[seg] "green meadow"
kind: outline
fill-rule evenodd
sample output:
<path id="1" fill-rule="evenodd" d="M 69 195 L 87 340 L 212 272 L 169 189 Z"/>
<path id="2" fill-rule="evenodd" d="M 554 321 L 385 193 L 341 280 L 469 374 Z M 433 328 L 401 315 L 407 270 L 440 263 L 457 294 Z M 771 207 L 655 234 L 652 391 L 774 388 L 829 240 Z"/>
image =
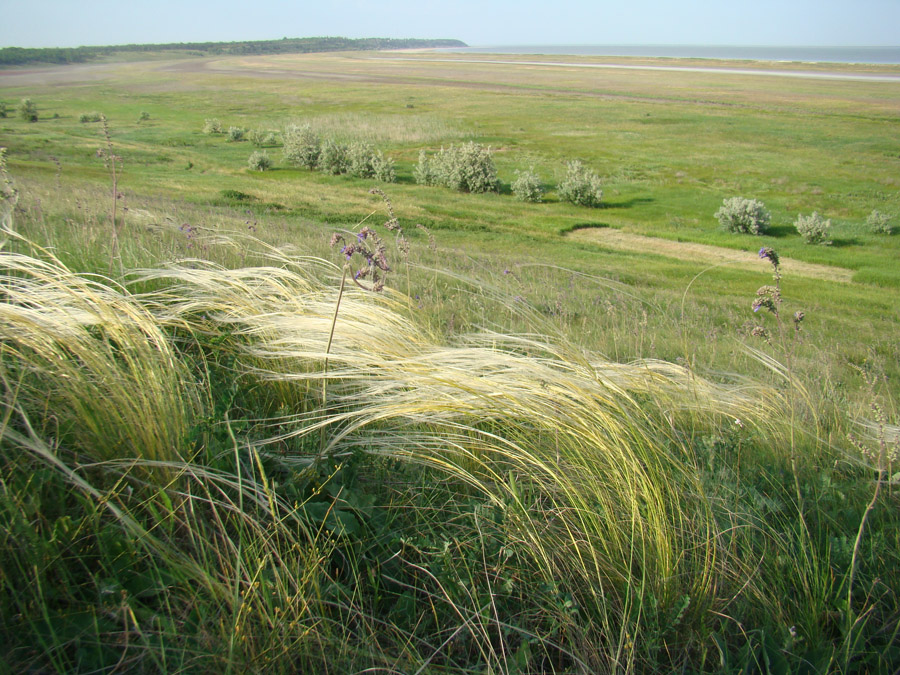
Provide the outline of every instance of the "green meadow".
<path id="1" fill-rule="evenodd" d="M 0 70 L 0 214 L 2 218 L 0 346 L 0 672 L 651 673 L 894 673 L 900 668 L 900 530 L 898 526 L 900 353 L 900 67 L 545 56 L 474 56 L 405 51 L 134 59 Z M 393 164 L 394 182 L 301 168 L 283 153 L 293 124 L 333 144 L 371 148 Z M 417 182 L 419 160 L 471 141 L 490 148 L 500 187 L 482 195 Z M 726 232 L 713 214 L 734 196 L 764 201 L 772 222 L 763 235 Z M 604 194 L 598 207 L 575 206 L 558 189 L 574 159 L 599 176 Z M 829 245 L 806 244 L 793 222 L 814 211 L 830 221 Z M 544 186 L 540 203 L 518 201 L 513 186 L 529 170 Z M 247 159 L 264 151 L 271 163 L 265 172 L 251 169 Z M 23 98 L 37 106 L 36 122 L 18 114 Z M 887 229 L 873 227 L 873 210 L 889 218 Z"/>

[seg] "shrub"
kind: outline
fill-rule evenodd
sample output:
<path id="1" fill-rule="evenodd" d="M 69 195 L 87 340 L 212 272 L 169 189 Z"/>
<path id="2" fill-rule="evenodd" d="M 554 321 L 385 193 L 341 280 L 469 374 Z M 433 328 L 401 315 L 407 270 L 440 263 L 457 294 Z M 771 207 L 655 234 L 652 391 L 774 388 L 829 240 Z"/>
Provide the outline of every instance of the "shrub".
<path id="1" fill-rule="evenodd" d="M 379 151 L 373 161 L 373 177 L 380 182 L 391 183 L 396 182 L 396 173 L 393 159 L 389 157 L 384 157 Z"/>
<path id="2" fill-rule="evenodd" d="M 450 188 L 472 193 L 499 192 L 499 181 L 496 168 L 493 162 L 491 148 L 471 141 L 460 146 L 452 145 L 445 152 L 443 148 L 439 154 L 438 173 L 442 184 Z"/>
<path id="3" fill-rule="evenodd" d="M 395 182 L 396 178 L 393 159 L 385 158 L 381 152 L 373 148 L 370 144 L 363 142 L 353 142 L 347 149 L 347 174 L 362 178 L 373 178 L 382 182 Z"/>
<path id="4" fill-rule="evenodd" d="M 271 168 L 272 164 L 271 159 L 265 151 L 255 151 L 250 156 L 248 162 L 250 170 L 265 171 Z"/>
<path id="5" fill-rule="evenodd" d="M 244 129 L 239 127 L 231 126 L 228 130 L 228 141 L 233 142 L 239 142 L 244 140 L 245 133 Z"/>
<path id="6" fill-rule="evenodd" d="M 363 142 L 357 141 L 350 144 L 347 150 L 347 159 L 348 167 L 347 171 L 350 175 L 362 178 L 370 178 L 374 176 L 374 161 L 376 156 L 376 152 L 370 144 Z"/>
<path id="7" fill-rule="evenodd" d="M 565 180 L 559 184 L 557 192 L 560 199 L 576 205 L 591 207 L 599 206 L 603 195 L 600 178 L 597 174 L 591 171 L 576 159 L 567 163 L 567 174 Z"/>
<path id="8" fill-rule="evenodd" d="M 877 234 L 884 234 L 889 235 L 893 234 L 893 227 L 891 221 L 892 219 L 890 215 L 880 212 L 877 210 L 873 210 L 869 215 L 866 222 L 872 233 Z"/>
<path id="9" fill-rule="evenodd" d="M 99 122 L 101 119 L 101 113 L 95 111 L 93 112 L 80 114 L 79 119 L 79 123 L 90 123 Z"/>
<path id="10" fill-rule="evenodd" d="M 458 146 L 452 144 L 449 149 L 442 148 L 438 153 L 430 157 L 422 151 L 419 158 L 419 164 L 414 171 L 414 176 L 419 184 L 428 185 L 438 185 L 472 193 L 499 192 L 499 181 L 492 157 L 491 149 L 475 142 L 469 142 Z"/>
<path id="11" fill-rule="evenodd" d="M 348 152 L 348 147 L 331 139 L 326 139 L 321 146 L 320 152 L 316 166 L 318 170 L 331 175 L 340 175 L 348 172 L 349 165 Z"/>
<path id="12" fill-rule="evenodd" d="M 260 129 L 252 129 L 247 132 L 247 139 L 257 147 L 274 146 L 278 144 L 278 139 L 276 134 L 271 131 Z"/>
<path id="13" fill-rule="evenodd" d="M 828 238 L 832 221 L 823 219 L 817 212 L 813 212 L 810 216 L 804 216 L 798 213 L 798 217 L 794 224 L 796 229 L 803 239 L 805 243 L 810 244 L 829 245 L 833 242 Z"/>
<path id="14" fill-rule="evenodd" d="M 219 134 L 223 133 L 223 127 L 221 122 L 216 118 L 209 118 L 205 120 L 203 129 L 203 133 L 208 134 Z"/>
<path id="15" fill-rule="evenodd" d="M 542 202 L 543 191 L 542 184 L 539 177 L 533 170 L 522 172 L 516 171 L 517 178 L 512 184 L 511 188 L 514 195 L 517 199 L 524 202 L 537 203 Z"/>
<path id="16" fill-rule="evenodd" d="M 4 102 L 0 102 L 0 118 L 6 118 L 8 114 L 7 107 L 5 103 Z"/>
<path id="17" fill-rule="evenodd" d="M 763 234 L 768 228 L 771 218 L 770 214 L 761 201 L 739 197 L 732 198 L 723 200 L 723 204 L 717 211 L 715 215 L 722 228 L 729 232 L 740 233 L 747 233 L 757 235 Z"/>
<path id="18" fill-rule="evenodd" d="M 29 122 L 38 122 L 38 110 L 36 105 L 31 98 L 23 98 L 20 103 L 18 109 L 19 117 L 23 120 Z"/>
<path id="19" fill-rule="evenodd" d="M 307 124 L 302 126 L 292 125 L 285 129 L 283 137 L 283 151 L 285 159 L 290 163 L 310 169 L 316 168 L 321 150 L 321 141 L 318 135 Z"/>
<path id="20" fill-rule="evenodd" d="M 150 120 L 151 117 L 149 112 L 145 111 L 141 111 L 138 121 L 145 121 Z"/>
<path id="21" fill-rule="evenodd" d="M 430 186 L 438 185 L 434 162 L 428 155 L 425 150 L 420 150 L 417 164 L 413 171 L 413 176 L 417 184 L 421 185 Z"/>

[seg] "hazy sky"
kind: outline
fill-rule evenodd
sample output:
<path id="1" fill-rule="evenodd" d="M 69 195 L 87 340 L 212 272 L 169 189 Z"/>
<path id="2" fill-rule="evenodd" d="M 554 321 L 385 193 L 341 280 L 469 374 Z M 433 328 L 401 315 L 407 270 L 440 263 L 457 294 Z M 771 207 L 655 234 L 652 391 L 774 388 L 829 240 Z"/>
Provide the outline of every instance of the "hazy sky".
<path id="1" fill-rule="evenodd" d="M 900 0 L 571 0 L 380 0 L 376 2 L 353 0 L 0 0 L 0 46 L 65 46 L 204 41 L 227 41 L 316 36 L 458 38 L 473 46 L 521 44 L 657 44 L 889 46 L 900 45 Z"/>

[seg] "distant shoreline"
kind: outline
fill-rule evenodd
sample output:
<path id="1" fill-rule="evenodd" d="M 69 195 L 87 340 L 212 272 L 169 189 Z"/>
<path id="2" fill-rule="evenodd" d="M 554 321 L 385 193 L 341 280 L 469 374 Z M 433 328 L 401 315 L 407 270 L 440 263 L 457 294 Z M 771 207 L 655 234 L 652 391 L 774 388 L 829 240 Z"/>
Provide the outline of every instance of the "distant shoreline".
<path id="1" fill-rule="evenodd" d="M 769 70 L 761 69 L 691 65 L 636 65 L 613 63 L 513 60 L 479 59 L 450 59 L 407 57 L 397 57 L 393 60 L 469 63 L 528 66 L 608 69 L 652 71 L 689 72 L 802 78 L 900 83 L 900 75 L 841 72 L 790 70 Z"/>
<path id="2" fill-rule="evenodd" d="M 783 63 L 797 62 L 802 63 L 883 64 L 900 65 L 900 46 L 857 47 L 847 46 L 840 47 L 764 46 L 660 45 L 501 45 L 497 46 L 454 47 L 436 49 L 436 52 L 466 54 L 497 54 L 643 57 L 654 58 L 691 58 L 725 60 L 769 61 Z"/>

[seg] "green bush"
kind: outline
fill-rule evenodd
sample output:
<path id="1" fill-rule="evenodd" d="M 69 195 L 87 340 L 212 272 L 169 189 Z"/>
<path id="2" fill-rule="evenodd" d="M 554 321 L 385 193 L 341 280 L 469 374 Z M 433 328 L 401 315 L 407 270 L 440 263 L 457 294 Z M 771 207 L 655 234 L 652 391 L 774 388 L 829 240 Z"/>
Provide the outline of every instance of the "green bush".
<path id="1" fill-rule="evenodd" d="M 419 184 L 428 185 L 437 185 L 471 193 L 499 192 L 499 181 L 490 148 L 471 141 L 461 145 L 452 145 L 447 149 L 442 148 L 438 153 L 429 157 L 424 151 L 420 153 L 419 164 L 414 171 L 414 177 Z"/>
<path id="2" fill-rule="evenodd" d="M 0 102 L 0 118 L 6 118 L 8 115 L 7 107 L 5 103 L 4 102 Z"/>
<path id="3" fill-rule="evenodd" d="M 373 178 L 382 182 L 395 182 L 396 178 L 393 160 L 384 157 L 381 151 L 375 149 L 368 143 L 356 141 L 347 148 L 347 174 L 362 178 Z"/>
<path id="4" fill-rule="evenodd" d="M 31 98 L 23 98 L 20 103 L 18 109 L 19 117 L 23 120 L 29 122 L 37 122 L 39 116 L 37 107 Z"/>
<path id="5" fill-rule="evenodd" d="M 208 134 L 220 134 L 224 132 L 223 127 L 221 121 L 216 118 L 209 118 L 205 120 L 203 129 L 203 133 Z"/>
<path id="6" fill-rule="evenodd" d="M 512 184 L 511 189 L 516 199 L 523 202 L 538 203 L 542 201 L 543 195 L 543 189 L 541 181 L 538 175 L 532 170 L 522 172 L 516 171 L 516 179 Z"/>
<path id="7" fill-rule="evenodd" d="M 558 185 L 557 192 L 560 200 L 569 202 L 576 205 L 591 207 L 599 206 L 602 199 L 603 193 L 599 176 L 584 166 L 582 162 L 575 160 L 567 163 L 567 174 L 565 180 Z"/>
<path id="8" fill-rule="evenodd" d="M 337 142 L 332 139 L 326 139 L 321 146 L 316 168 L 324 173 L 335 175 L 344 174 L 348 172 L 349 166 L 348 149 L 346 145 Z"/>
<path id="9" fill-rule="evenodd" d="M 831 245 L 832 241 L 828 237 L 831 226 L 831 221 L 822 218 L 817 212 L 813 212 L 810 216 L 804 216 L 798 213 L 798 217 L 794 224 L 795 228 L 806 244 Z"/>
<path id="10" fill-rule="evenodd" d="M 368 143 L 357 141 L 350 144 L 347 150 L 348 173 L 353 176 L 363 178 L 370 178 L 374 176 L 374 161 L 376 157 L 376 150 Z"/>
<path id="11" fill-rule="evenodd" d="M 739 197 L 733 197 L 724 200 L 722 205 L 714 214 L 723 229 L 729 232 L 738 233 L 747 233 L 757 235 L 763 234 L 769 227 L 771 216 L 761 201 Z"/>
<path id="12" fill-rule="evenodd" d="M 385 157 L 379 151 L 373 161 L 373 177 L 380 182 L 391 183 L 396 182 L 396 173 L 393 159 L 389 157 Z"/>
<path id="13" fill-rule="evenodd" d="M 250 170 L 265 171 L 271 168 L 272 164 L 271 159 L 265 151 L 255 151 L 250 156 L 248 162 Z"/>
<path id="14" fill-rule="evenodd" d="M 101 121 L 101 113 L 95 111 L 93 112 L 80 114 L 79 119 L 79 123 L 93 123 Z"/>
<path id="15" fill-rule="evenodd" d="M 418 162 L 413 171 L 413 176 L 417 184 L 427 186 L 433 186 L 438 185 L 437 177 L 434 163 L 431 157 L 427 154 L 425 150 L 420 150 L 419 155 Z"/>
<path id="16" fill-rule="evenodd" d="M 302 126 L 292 125 L 286 128 L 283 135 L 283 151 L 285 159 L 291 163 L 309 169 L 316 169 L 321 149 L 321 139 L 308 124 Z"/>
<path id="17" fill-rule="evenodd" d="M 894 231 L 892 224 L 892 219 L 890 215 L 878 211 L 878 210 L 874 210 L 868 215 L 866 223 L 873 234 L 882 234 L 891 235 Z"/>
<path id="18" fill-rule="evenodd" d="M 230 126 L 228 130 L 228 141 L 233 142 L 239 142 L 244 140 L 245 130 L 242 128 L 234 126 Z"/>
<path id="19" fill-rule="evenodd" d="M 143 121 L 147 121 L 151 119 L 150 113 L 146 111 L 141 111 L 138 121 L 140 122 Z"/>

